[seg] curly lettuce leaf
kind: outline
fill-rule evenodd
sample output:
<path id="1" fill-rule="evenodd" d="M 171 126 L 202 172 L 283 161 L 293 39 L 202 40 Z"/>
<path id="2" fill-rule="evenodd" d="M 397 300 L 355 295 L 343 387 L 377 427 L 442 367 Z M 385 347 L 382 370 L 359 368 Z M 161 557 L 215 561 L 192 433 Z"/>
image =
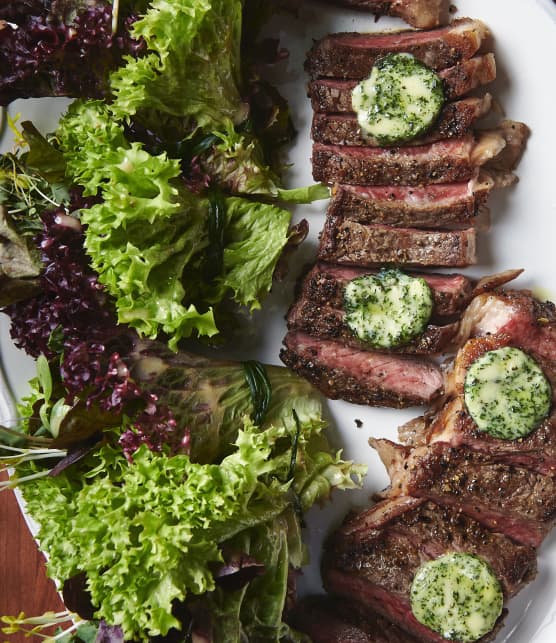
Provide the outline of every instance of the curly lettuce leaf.
<path id="1" fill-rule="evenodd" d="M 288 239 L 288 231 L 291 216 L 289 212 L 276 206 L 248 200 L 236 197 L 226 199 L 227 225 L 225 236 L 226 243 L 223 255 L 224 271 L 222 276 L 218 281 L 215 297 L 220 301 L 230 289 L 233 293 L 233 297 L 237 303 L 249 307 L 251 310 L 261 308 L 260 301 L 269 290 L 272 282 L 272 276 L 277 262 Z"/>
<path id="2" fill-rule="evenodd" d="M 213 308 L 230 296 L 238 303 L 252 309 L 260 307 L 260 300 L 270 289 L 275 265 L 287 241 L 290 213 L 275 206 L 233 198 L 225 199 L 223 273 L 215 279 L 204 279 L 204 254 L 210 247 L 210 202 L 188 191 L 179 179 L 180 169 L 179 161 L 168 158 L 166 154 L 155 156 L 145 151 L 140 143 L 128 143 L 120 124 L 111 117 L 110 108 L 99 102 L 75 102 L 60 123 L 57 135 L 71 179 L 84 186 L 87 195 L 100 193 L 102 202 L 81 211 L 81 220 L 87 226 L 85 244 L 93 268 L 116 302 L 119 321 L 133 327 L 142 335 L 153 338 L 162 332 L 170 336 L 171 347 L 176 348 L 181 338 L 195 334 L 211 336 L 217 333 Z"/>
<path id="3" fill-rule="evenodd" d="M 257 615 L 256 630 L 262 632 L 280 627 L 289 565 L 301 565 L 303 557 L 298 529 L 292 529 L 288 521 L 296 522 L 295 514 L 283 514 L 291 503 L 290 484 L 291 450 L 295 436 L 285 425 L 271 426 L 262 431 L 246 420 L 234 443 L 234 451 L 218 464 L 194 464 L 186 454 L 168 457 L 148 451 L 143 445 L 134 455 L 133 463 L 129 465 L 119 450 L 106 446 L 90 457 L 90 470 L 83 476 L 70 472 L 29 482 L 24 490 L 29 512 L 42 524 L 38 538 L 49 559 L 49 574 L 58 579 L 68 579 L 81 572 L 86 572 L 92 602 L 98 609 L 95 616 L 122 626 L 126 639 L 140 639 L 165 633 L 181 624 L 172 614 L 172 603 L 216 590 L 213 565 L 223 561 L 221 546 L 247 530 L 257 530 L 248 537 L 258 544 L 247 552 L 264 563 L 272 573 L 255 580 L 249 593 L 254 598 L 241 608 L 251 612 L 250 621 Z M 311 427 L 303 426 L 300 446 L 311 441 Z M 255 609 L 253 601 L 262 603 Z"/>
<path id="4" fill-rule="evenodd" d="M 128 57 L 126 65 L 111 75 L 111 86 L 114 97 L 113 111 L 116 117 L 126 118 L 140 111 L 151 110 L 164 114 L 192 118 L 198 127 L 222 125 L 229 119 L 235 120 L 241 106 L 239 84 L 242 2 L 237 0 L 153 0 L 147 12 L 132 27 L 133 36 L 146 42 L 148 53 L 138 60 Z"/>
<path id="5" fill-rule="evenodd" d="M 87 458 L 51 477 L 40 462 L 18 464 L 16 474 L 22 485 L 29 512 L 40 525 L 39 540 L 48 557 L 50 575 L 62 582 L 84 573 L 87 579 L 87 590 L 96 609 L 95 617 L 123 628 L 126 640 L 141 640 L 185 626 L 172 611 L 176 601 L 203 607 L 215 627 L 255 640 L 280 641 L 284 636 L 299 640 L 281 620 L 288 591 L 288 574 L 306 563 L 307 555 L 300 528 L 300 512 L 327 498 L 332 488 L 347 489 L 358 485 L 362 470 L 334 455 L 323 433 L 324 425 L 320 396 L 310 385 L 283 367 L 268 367 L 272 394 L 263 423 L 256 427 L 252 420 L 253 402 L 242 364 L 218 363 L 184 353 L 173 354 L 163 345 L 145 341 L 130 366 L 141 386 L 151 383 L 150 390 L 188 425 L 192 436 L 200 432 L 208 418 L 219 417 L 213 449 L 203 463 L 192 459 L 199 453 L 193 440 L 191 454 L 169 456 L 140 447 L 129 463 L 120 448 L 111 445 L 133 421 L 124 417 L 122 426 L 106 433 L 106 444 Z M 221 585 L 217 571 L 233 552 L 248 557 L 261 570 L 233 587 Z M 32 394 L 20 410 L 26 419 L 38 414 L 38 401 L 56 405 L 56 390 L 44 364 Z"/>

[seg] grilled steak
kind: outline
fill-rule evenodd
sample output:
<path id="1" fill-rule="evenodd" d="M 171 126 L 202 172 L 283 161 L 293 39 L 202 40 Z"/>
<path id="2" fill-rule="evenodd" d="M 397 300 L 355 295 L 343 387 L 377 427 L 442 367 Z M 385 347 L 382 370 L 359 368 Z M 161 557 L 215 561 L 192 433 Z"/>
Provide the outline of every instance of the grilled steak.
<path id="1" fill-rule="evenodd" d="M 378 451 L 389 473 L 391 485 L 380 497 L 410 496 L 429 499 L 438 504 L 453 507 L 471 517 L 492 530 L 503 533 L 514 540 L 523 544 L 538 547 L 552 526 L 556 517 L 556 478 L 512 464 L 497 461 L 492 455 L 474 451 L 465 447 L 454 448 L 439 442 L 410 450 L 387 440 L 374 440 L 370 441 Z"/>
<path id="2" fill-rule="evenodd" d="M 425 228 L 448 228 L 460 225 L 471 226 L 480 221 L 479 214 L 484 211 L 484 205 L 489 195 L 494 183 L 489 175 L 483 173 L 467 182 L 442 184 L 419 187 L 401 186 L 363 186 L 335 185 L 328 209 L 329 215 L 334 216 L 342 215 L 352 220 L 367 224 L 374 223 L 395 226 Z"/>
<path id="3" fill-rule="evenodd" d="M 287 621 L 293 628 L 310 636 L 312 643 L 417 643 L 417 641 L 403 630 L 376 613 L 361 605 L 354 600 L 346 600 L 340 597 L 335 597 L 321 595 L 306 598 L 297 603 L 294 608 L 287 616 Z"/>
<path id="4" fill-rule="evenodd" d="M 462 96 L 479 87 L 488 84 L 496 79 L 496 64 L 494 54 L 488 53 L 480 56 L 476 56 L 439 72 L 439 76 L 444 80 L 445 96 L 449 101 Z"/>
<path id="5" fill-rule="evenodd" d="M 452 67 L 440 71 L 439 74 L 443 80 L 446 98 L 452 100 L 461 97 L 480 86 L 493 81 L 496 77 L 496 70 L 495 59 L 492 52 L 484 55 L 465 60 Z M 361 79 L 349 80 L 324 78 L 311 81 L 308 86 L 308 94 L 311 100 L 312 107 L 315 112 L 332 113 L 353 112 L 352 101 L 352 91 Z"/>
<path id="6" fill-rule="evenodd" d="M 444 23 L 448 15 L 449 0 L 326 0 L 330 3 L 370 12 L 379 17 L 383 15 L 398 17 L 414 27 L 425 29 L 429 29 Z"/>
<path id="7" fill-rule="evenodd" d="M 523 585 L 534 577 L 536 570 L 535 548 L 516 543 L 503 535 L 489 530 L 471 518 L 451 508 L 420 499 L 402 497 L 385 501 L 360 514 L 349 517 L 327 542 L 322 569 L 325 588 L 330 592 L 344 596 L 356 596 L 359 601 L 380 613 L 422 641 L 443 642 L 443 638 L 418 622 L 410 610 L 409 591 L 414 574 L 423 562 L 436 558 L 448 552 L 464 552 L 477 555 L 488 562 L 501 583 L 506 600 L 517 593 Z"/>
<path id="8" fill-rule="evenodd" d="M 495 457 L 497 462 L 504 462 L 527 468 L 545 474 L 556 473 L 556 409 L 530 434 L 515 440 L 498 439 L 480 430 L 467 412 L 464 401 L 464 383 L 467 370 L 476 359 L 488 351 L 508 346 L 517 346 L 533 354 L 535 359 L 552 386 L 553 400 L 556 400 L 556 364 L 552 358 L 536 353 L 520 341 L 516 341 L 521 336 L 528 337 L 527 333 L 513 336 L 509 333 L 485 335 L 468 341 L 460 348 L 450 369 L 445 378 L 445 391 L 448 401 L 443 407 L 421 419 L 412 421 L 409 426 L 400 428 L 400 439 L 416 446 L 441 442 L 453 447 L 465 446 Z M 525 296 L 528 302 L 535 301 Z"/>
<path id="9" fill-rule="evenodd" d="M 301 332 L 294 331 L 288 333 L 284 340 L 285 347 L 280 353 L 281 360 L 294 371 L 311 382 L 330 399 L 343 399 L 354 403 L 399 408 L 427 404 L 440 395 L 442 388 L 442 377 L 438 366 L 430 361 L 409 356 L 386 354 L 368 351 L 360 351 L 336 342 L 315 338 Z"/>
<path id="10" fill-rule="evenodd" d="M 406 31 L 379 33 L 338 33 L 328 35 L 316 42 L 308 53 L 305 65 L 306 70 L 312 78 L 327 77 L 359 80 L 368 76 L 376 60 L 387 53 L 394 52 L 405 52 L 413 54 L 416 58 L 433 69 L 440 70 L 453 66 L 480 53 L 481 47 L 490 35 L 487 27 L 480 21 L 466 18 L 453 21 L 450 25 L 427 31 Z"/>
<path id="11" fill-rule="evenodd" d="M 316 303 L 307 297 L 302 297 L 289 309 L 287 317 L 288 331 L 298 330 L 318 338 L 334 340 L 357 349 L 365 351 L 374 349 L 363 341 L 357 338 L 345 322 L 345 313 L 342 307 L 336 308 L 329 305 Z M 420 335 L 409 343 L 387 350 L 387 352 L 421 355 L 441 353 L 452 340 L 457 332 L 457 322 L 441 326 L 429 324 Z"/>
<path id="12" fill-rule="evenodd" d="M 357 277 L 377 272 L 369 269 L 346 267 L 318 261 L 305 276 L 298 289 L 298 297 L 305 297 L 316 303 L 339 308 L 343 307 L 344 289 L 347 282 Z M 459 274 L 449 274 L 417 273 L 413 272 L 409 274 L 425 278 L 432 291 L 434 303 L 433 312 L 433 320 L 451 320 L 462 312 L 471 297 L 473 287 L 471 281 L 466 276 Z"/>
<path id="13" fill-rule="evenodd" d="M 409 142 L 410 145 L 421 145 L 449 138 L 460 138 L 470 132 L 475 122 L 490 111 L 492 99 L 489 93 L 480 98 L 473 97 L 449 103 L 444 106 L 437 120 L 425 135 Z M 315 142 L 332 145 L 371 146 L 379 146 L 377 139 L 363 135 L 355 114 L 333 114 L 315 113 L 313 117 L 311 135 Z"/>
<path id="14" fill-rule="evenodd" d="M 399 431 L 402 442 L 411 442 L 414 446 L 440 442 L 455 448 L 465 446 L 495 457 L 497 461 L 519 466 L 548 475 L 554 475 L 556 471 L 556 410 L 545 420 L 531 434 L 516 441 L 498 439 L 478 430 L 476 425 L 465 409 L 463 398 L 460 396 L 447 402 L 438 413 L 411 421 L 408 426 L 401 427 Z"/>
<path id="15" fill-rule="evenodd" d="M 472 229 L 448 231 L 437 231 L 406 228 L 396 228 L 379 224 L 366 225 L 340 217 L 328 217 L 321 235 L 318 254 L 320 260 L 346 265 L 365 266 L 376 266 L 386 263 L 393 263 L 406 266 L 444 266 L 448 267 L 467 266 L 476 262 L 476 231 Z"/>
<path id="16" fill-rule="evenodd" d="M 343 146 L 314 143 L 312 158 L 314 179 L 326 183 L 344 183 L 354 185 L 398 185 L 417 186 L 425 184 L 451 183 L 469 181 L 476 173 L 476 169 L 499 154 L 506 144 L 504 138 L 498 134 L 484 134 L 477 140 L 470 134 L 465 137 L 436 142 L 424 145 L 386 148 L 378 147 Z"/>
<path id="17" fill-rule="evenodd" d="M 501 291 L 481 294 L 474 298 L 462 319 L 461 329 L 458 338 L 459 345 L 469 337 L 497 334 L 506 336 L 513 345 L 518 346 L 540 357 L 551 360 L 556 360 L 556 306 L 550 302 L 539 302 L 527 291 Z"/>

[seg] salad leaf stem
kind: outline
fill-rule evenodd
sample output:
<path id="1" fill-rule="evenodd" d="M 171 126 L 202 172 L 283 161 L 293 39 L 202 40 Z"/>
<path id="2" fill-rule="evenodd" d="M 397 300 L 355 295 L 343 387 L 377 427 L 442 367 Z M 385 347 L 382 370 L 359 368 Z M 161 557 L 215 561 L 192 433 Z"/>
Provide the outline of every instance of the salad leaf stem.
<path id="1" fill-rule="evenodd" d="M 46 469 L 26 476 L 20 477 L 12 477 L 5 481 L 0 482 L 0 492 L 9 489 L 13 489 L 19 486 L 24 483 L 47 477 L 50 473 L 50 469 Z"/>
<path id="2" fill-rule="evenodd" d="M 20 612 L 17 616 L 0 616 L 0 620 L 7 625 L 1 628 L 3 633 L 8 635 L 21 633 L 27 638 L 35 636 L 52 641 L 56 641 L 62 639 L 78 629 L 84 622 L 75 614 L 67 610 L 56 613 L 49 611 L 39 616 L 30 617 L 26 617 L 24 612 Z M 44 633 L 43 630 L 62 625 L 68 622 L 73 622 L 69 627 L 58 632 L 54 635 Z"/>

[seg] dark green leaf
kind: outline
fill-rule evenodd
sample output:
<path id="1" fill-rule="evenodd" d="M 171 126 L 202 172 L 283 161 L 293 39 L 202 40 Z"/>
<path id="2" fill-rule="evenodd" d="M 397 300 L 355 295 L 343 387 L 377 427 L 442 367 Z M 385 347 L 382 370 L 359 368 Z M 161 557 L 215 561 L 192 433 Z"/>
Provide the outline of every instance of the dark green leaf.
<path id="1" fill-rule="evenodd" d="M 21 123 L 23 137 L 29 146 L 29 150 L 26 156 L 26 163 L 30 168 L 35 170 L 45 179 L 51 183 L 62 183 L 65 177 L 66 164 L 62 152 L 54 147 L 37 129 L 30 121 L 25 121 Z"/>
<path id="2" fill-rule="evenodd" d="M 253 421 L 256 425 L 261 425 L 264 419 L 269 406 L 272 394 L 271 384 L 264 365 L 257 361 L 245 361 L 243 365 L 245 373 L 245 378 L 249 387 L 254 408 Z"/>

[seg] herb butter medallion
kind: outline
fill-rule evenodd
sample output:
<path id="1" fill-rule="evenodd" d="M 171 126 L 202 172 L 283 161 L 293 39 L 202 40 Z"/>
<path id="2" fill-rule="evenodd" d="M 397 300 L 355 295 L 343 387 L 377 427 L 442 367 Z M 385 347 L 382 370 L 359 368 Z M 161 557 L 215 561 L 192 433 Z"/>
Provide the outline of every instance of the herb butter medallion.
<path id="1" fill-rule="evenodd" d="M 425 563 L 416 572 L 410 590 L 411 609 L 416 619 L 422 624 L 439 633 L 447 640 L 455 640 L 465 643 L 478 640 L 492 630 L 501 613 L 503 605 L 503 595 L 500 583 L 487 563 L 478 556 L 466 553 L 452 552 Z"/>
<path id="2" fill-rule="evenodd" d="M 518 439 L 531 433 L 550 412 L 552 393 L 550 384 L 536 361 L 520 349 L 512 347 L 505 347 L 485 353 L 472 363 L 468 370 L 464 385 L 464 398 L 467 409 L 479 429 L 499 439 Z"/>
<path id="3" fill-rule="evenodd" d="M 356 278 L 347 283 L 344 293 L 344 307 L 346 314 L 345 321 L 356 337 L 376 348 L 389 348 L 405 344 L 423 332 L 432 313 L 433 299 L 430 288 L 424 279 L 408 275 L 397 269 L 383 269 L 377 274 L 371 274 Z"/>
<path id="4" fill-rule="evenodd" d="M 443 83 L 437 73 L 407 53 L 386 54 L 374 66 L 369 77 L 358 84 L 352 92 L 352 106 L 357 115 L 357 119 L 363 136 L 374 139 L 381 145 L 389 145 L 406 142 L 421 135 L 428 130 L 437 118 L 445 101 Z"/>

